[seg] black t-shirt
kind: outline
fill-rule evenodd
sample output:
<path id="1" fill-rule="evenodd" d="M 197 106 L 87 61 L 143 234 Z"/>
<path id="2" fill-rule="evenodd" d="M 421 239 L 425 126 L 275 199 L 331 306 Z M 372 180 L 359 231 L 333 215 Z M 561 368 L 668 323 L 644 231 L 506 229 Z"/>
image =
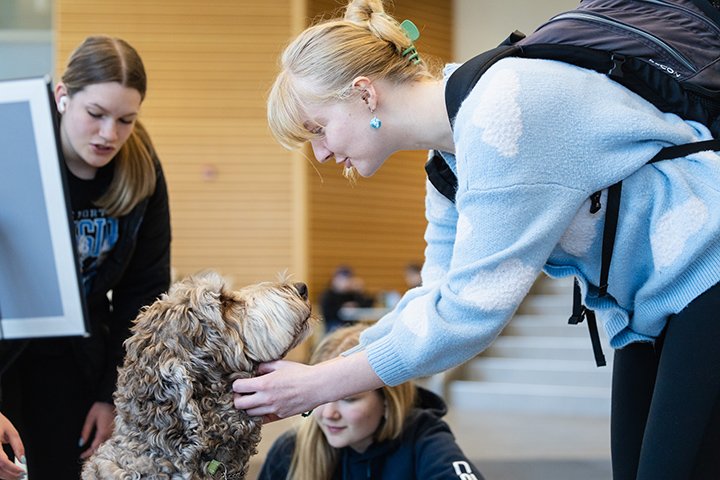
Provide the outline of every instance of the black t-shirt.
<path id="1" fill-rule="evenodd" d="M 112 164 L 98 170 L 95 178 L 88 180 L 78 178 L 68 170 L 68 181 L 70 189 L 71 207 L 74 226 L 78 257 L 83 281 L 83 287 L 86 294 L 90 291 L 91 285 L 99 267 L 118 241 L 119 233 L 119 222 L 117 218 L 108 216 L 105 210 L 96 206 L 94 202 L 103 195 L 112 180 L 113 172 Z"/>

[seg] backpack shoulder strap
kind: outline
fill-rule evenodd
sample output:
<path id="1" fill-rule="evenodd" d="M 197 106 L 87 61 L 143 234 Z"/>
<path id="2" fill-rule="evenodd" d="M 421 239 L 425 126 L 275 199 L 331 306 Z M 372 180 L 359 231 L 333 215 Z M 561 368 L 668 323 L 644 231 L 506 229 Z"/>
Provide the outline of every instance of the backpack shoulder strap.
<path id="1" fill-rule="evenodd" d="M 469 60 L 456 69 L 448 78 L 445 90 L 445 99 L 446 107 L 451 126 L 453 126 L 455 118 L 462 102 L 467 96 L 483 74 L 493 65 L 499 60 L 511 56 L 517 56 L 521 49 L 515 44 L 526 36 L 520 32 L 515 31 L 502 43 L 497 47 L 482 53 Z"/>
<path id="2" fill-rule="evenodd" d="M 516 31 L 497 47 L 476 56 L 464 63 L 453 72 L 448 79 L 445 89 L 445 100 L 448 117 L 452 128 L 460 106 L 469 93 L 485 72 L 500 59 L 511 56 L 518 56 L 521 50 L 517 43 L 526 36 L 520 32 Z M 453 172 L 439 153 L 433 152 L 425 167 L 429 180 L 438 191 L 454 203 L 457 187 L 457 178 Z"/>
<path id="3" fill-rule="evenodd" d="M 425 166 L 429 182 L 436 188 L 436 190 L 452 202 L 454 202 L 457 188 L 457 179 L 455 175 L 443 158 L 437 151 L 433 151 Z"/>
<path id="4" fill-rule="evenodd" d="M 712 20 L 720 27 L 720 1 L 716 0 L 691 0 L 693 4 L 701 10 L 702 10 L 705 15 Z"/>

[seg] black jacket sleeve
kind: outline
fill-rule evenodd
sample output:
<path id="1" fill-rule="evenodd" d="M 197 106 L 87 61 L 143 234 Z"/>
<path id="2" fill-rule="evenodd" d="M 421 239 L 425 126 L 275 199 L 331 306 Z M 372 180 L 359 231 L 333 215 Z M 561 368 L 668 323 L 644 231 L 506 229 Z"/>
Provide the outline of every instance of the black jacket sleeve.
<path id="1" fill-rule="evenodd" d="M 278 437 L 272 445 L 261 468 L 257 480 L 283 480 L 287 477 L 295 448 L 296 438 L 295 433 L 292 429 Z"/>

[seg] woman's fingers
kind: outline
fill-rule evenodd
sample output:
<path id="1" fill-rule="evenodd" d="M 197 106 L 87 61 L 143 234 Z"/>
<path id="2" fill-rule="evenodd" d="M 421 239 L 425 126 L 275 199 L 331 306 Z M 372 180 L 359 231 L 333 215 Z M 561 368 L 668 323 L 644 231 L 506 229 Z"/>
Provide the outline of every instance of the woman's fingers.
<path id="1" fill-rule="evenodd" d="M 249 415 L 264 417 L 264 421 L 268 422 L 291 416 L 307 409 L 305 403 L 312 400 L 304 400 L 308 386 L 306 381 L 302 380 L 312 367 L 291 361 L 276 361 L 259 365 L 258 376 L 252 378 L 238 379 L 233 382 L 232 389 L 235 394 L 233 402 L 236 409 L 245 410 Z"/>

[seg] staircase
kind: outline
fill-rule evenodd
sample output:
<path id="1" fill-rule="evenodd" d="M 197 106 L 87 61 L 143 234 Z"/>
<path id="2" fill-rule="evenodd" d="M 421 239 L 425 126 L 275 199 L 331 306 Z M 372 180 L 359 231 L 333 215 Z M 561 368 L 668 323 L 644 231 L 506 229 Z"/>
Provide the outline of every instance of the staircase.
<path id="1" fill-rule="evenodd" d="M 575 326 L 566 324 L 572 308 L 572 279 L 551 279 L 542 275 L 509 324 L 493 345 L 479 356 L 446 375 L 444 379 L 444 392 L 453 407 L 471 410 L 602 416 L 609 416 L 612 355 L 604 331 L 599 324 L 600 336 L 608 366 L 598 368 L 595 364 L 586 322 Z"/>

